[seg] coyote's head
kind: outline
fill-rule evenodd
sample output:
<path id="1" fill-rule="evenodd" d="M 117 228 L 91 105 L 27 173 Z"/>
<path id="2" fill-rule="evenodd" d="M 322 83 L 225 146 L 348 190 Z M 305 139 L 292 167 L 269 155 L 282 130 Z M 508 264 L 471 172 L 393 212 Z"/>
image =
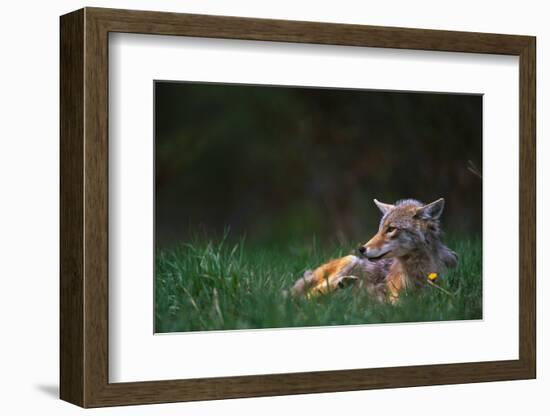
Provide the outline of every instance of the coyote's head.
<path id="1" fill-rule="evenodd" d="M 405 257 L 428 247 L 440 239 L 439 219 L 444 209 L 444 199 L 440 198 L 434 202 L 426 205 L 418 201 L 410 199 L 398 201 L 394 205 L 382 203 L 374 199 L 375 203 L 383 214 L 377 234 L 369 241 L 358 249 L 361 255 L 373 260 L 394 257 Z"/>

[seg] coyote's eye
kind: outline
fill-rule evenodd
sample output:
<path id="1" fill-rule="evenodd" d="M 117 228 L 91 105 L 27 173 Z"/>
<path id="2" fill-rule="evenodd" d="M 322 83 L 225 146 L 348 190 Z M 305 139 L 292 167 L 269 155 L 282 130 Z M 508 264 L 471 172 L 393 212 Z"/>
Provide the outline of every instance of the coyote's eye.
<path id="1" fill-rule="evenodd" d="M 391 233 L 396 230 L 396 228 L 392 226 L 388 226 L 386 230 L 387 233 Z"/>

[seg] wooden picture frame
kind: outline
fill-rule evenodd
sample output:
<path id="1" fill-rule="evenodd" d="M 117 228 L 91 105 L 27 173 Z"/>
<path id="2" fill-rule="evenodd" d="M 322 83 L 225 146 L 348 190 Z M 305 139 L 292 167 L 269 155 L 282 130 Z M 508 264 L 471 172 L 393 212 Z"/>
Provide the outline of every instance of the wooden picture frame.
<path id="1" fill-rule="evenodd" d="M 522 36 L 336 24 L 92 8 L 86 8 L 62 16 L 60 20 L 61 112 L 61 179 L 60 358 L 60 395 L 62 399 L 83 407 L 91 407 L 342 391 L 536 378 L 536 332 L 535 250 L 536 246 L 535 133 L 535 37 Z M 116 32 L 286 42 L 511 55 L 519 56 L 520 84 L 520 182 L 519 359 L 515 360 L 298 373 L 123 383 L 109 383 L 108 374 L 108 38 L 109 32 Z"/>

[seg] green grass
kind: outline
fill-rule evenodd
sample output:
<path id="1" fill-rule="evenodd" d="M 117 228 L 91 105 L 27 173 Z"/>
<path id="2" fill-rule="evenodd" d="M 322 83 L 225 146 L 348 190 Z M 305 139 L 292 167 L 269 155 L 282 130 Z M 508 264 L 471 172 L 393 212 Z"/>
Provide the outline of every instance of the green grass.
<path id="1" fill-rule="evenodd" d="M 450 296 L 432 287 L 412 293 L 406 293 L 396 305 L 379 303 L 350 289 L 344 289 L 313 300 L 287 298 L 283 294 L 307 268 L 313 268 L 329 259 L 348 254 L 352 247 L 320 248 L 314 241 L 310 244 L 297 244 L 280 247 L 253 246 L 244 242 L 230 243 L 226 238 L 219 242 L 195 242 L 157 251 L 155 278 L 155 332 L 166 332 L 320 326 L 332 325 L 482 319 L 481 243 L 480 239 L 461 239 L 447 240 L 449 246 L 459 254 L 459 266 L 438 280 L 438 284 L 454 295 Z"/>

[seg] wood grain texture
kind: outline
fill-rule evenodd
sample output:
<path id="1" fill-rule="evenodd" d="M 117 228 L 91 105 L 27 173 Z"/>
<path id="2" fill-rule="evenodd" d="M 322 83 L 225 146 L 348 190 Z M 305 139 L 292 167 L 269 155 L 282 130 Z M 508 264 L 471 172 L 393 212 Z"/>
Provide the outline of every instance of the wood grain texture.
<path id="1" fill-rule="evenodd" d="M 86 65 L 84 69 L 85 89 L 84 95 L 85 99 L 84 156 L 85 161 L 84 182 L 86 192 L 84 196 L 84 222 L 85 244 L 84 269 L 85 276 L 84 285 L 86 297 L 84 307 L 85 316 L 84 329 L 86 336 L 84 355 L 86 365 L 85 382 L 85 406 L 96 401 L 108 379 L 108 33 L 100 28 L 100 22 L 85 11 L 85 55 Z"/>
<path id="2" fill-rule="evenodd" d="M 323 392 L 521 379 L 532 378 L 536 375 L 535 292 L 535 39 L 527 36 L 442 31 L 212 16 L 90 8 L 86 8 L 61 17 L 61 398 L 81 406 L 89 407 Z M 306 43 L 514 55 L 520 56 L 520 279 L 520 339 L 519 360 L 352 370 L 127 383 L 108 383 L 108 87 L 108 32 L 116 32 Z"/>
<path id="3" fill-rule="evenodd" d="M 83 226 L 83 197 L 84 193 L 83 178 L 84 160 L 83 156 L 84 108 L 84 80 L 83 76 L 84 62 L 84 12 L 80 10 L 61 19 L 60 28 L 60 196 L 60 398 L 79 405 L 84 405 L 83 379 L 85 370 L 82 352 L 84 341 L 84 322 L 83 307 L 84 301 L 83 278 L 84 231 Z"/>
<path id="4" fill-rule="evenodd" d="M 529 37 L 524 36 L 418 29 L 296 21 L 203 15 L 93 8 L 87 8 L 86 11 L 102 24 L 105 29 L 112 32 L 137 33 L 254 40 L 373 47 L 482 53 L 495 54 L 519 54 L 529 41 Z"/>
<path id="5" fill-rule="evenodd" d="M 523 50 L 520 55 L 520 142 L 519 146 L 520 158 L 520 187 L 519 191 L 520 199 L 520 246 L 519 295 L 520 315 L 519 319 L 520 359 L 528 369 L 532 378 L 536 378 L 536 41 L 534 37 Z"/>

